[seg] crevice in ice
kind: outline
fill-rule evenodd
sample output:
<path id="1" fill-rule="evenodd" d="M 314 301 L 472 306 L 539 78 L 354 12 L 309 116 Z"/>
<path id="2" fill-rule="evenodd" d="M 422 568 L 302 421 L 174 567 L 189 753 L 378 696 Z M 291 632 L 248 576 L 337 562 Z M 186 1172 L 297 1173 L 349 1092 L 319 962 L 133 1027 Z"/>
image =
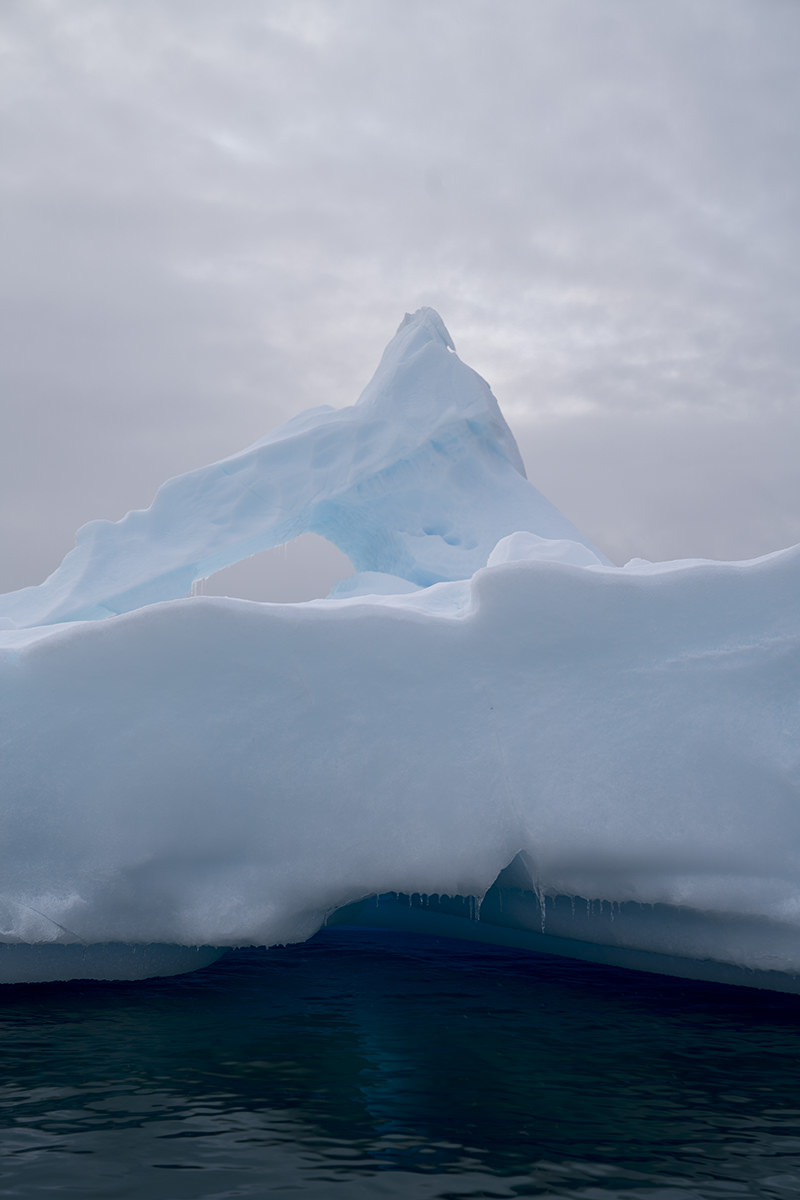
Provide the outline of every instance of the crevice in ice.
<path id="1" fill-rule="evenodd" d="M 51 924 L 60 931 L 84 947 L 88 947 L 90 943 L 74 930 L 59 922 L 37 907 L 29 903 L 18 899 L 14 901 L 18 908 L 28 910 Z"/>

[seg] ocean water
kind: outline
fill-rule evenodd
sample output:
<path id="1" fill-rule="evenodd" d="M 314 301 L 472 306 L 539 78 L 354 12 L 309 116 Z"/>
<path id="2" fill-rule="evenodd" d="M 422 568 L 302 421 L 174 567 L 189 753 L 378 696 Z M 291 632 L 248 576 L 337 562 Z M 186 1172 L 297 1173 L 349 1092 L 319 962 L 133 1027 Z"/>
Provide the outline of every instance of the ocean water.
<path id="1" fill-rule="evenodd" d="M 800 998 L 674 980 L 518 952 L 373 931 L 328 930 L 305 945 L 273 951 L 236 952 L 196 975 L 141 983 L 20 986 L 0 989 L 0 1197 L 165 1198 L 282 1197 L 474 1200 L 531 1196 L 588 1200 L 750 1197 L 795 1200 L 800 1193 Z"/>

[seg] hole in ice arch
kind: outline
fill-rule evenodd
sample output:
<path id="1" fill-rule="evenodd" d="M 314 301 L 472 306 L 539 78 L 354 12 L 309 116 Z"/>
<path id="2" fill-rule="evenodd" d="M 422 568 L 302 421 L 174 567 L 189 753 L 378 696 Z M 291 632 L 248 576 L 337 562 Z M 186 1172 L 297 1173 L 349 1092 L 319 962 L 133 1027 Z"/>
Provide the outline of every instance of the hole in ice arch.
<path id="1" fill-rule="evenodd" d="M 308 532 L 285 544 L 268 549 L 218 572 L 206 579 L 199 591 L 206 595 L 223 596 L 262 601 L 289 603 L 325 597 L 336 582 L 353 574 L 353 567 L 348 557 L 339 549 L 320 535 Z"/>

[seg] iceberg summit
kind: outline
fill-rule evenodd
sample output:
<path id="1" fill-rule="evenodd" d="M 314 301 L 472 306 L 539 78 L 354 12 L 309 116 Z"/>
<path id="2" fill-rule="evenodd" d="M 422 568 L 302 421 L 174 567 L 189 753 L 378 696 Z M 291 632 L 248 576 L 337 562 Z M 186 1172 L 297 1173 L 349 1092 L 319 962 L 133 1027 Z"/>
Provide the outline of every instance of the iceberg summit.
<path id="1" fill-rule="evenodd" d="M 142 977 L 191 970 L 233 946 L 299 943 L 328 922 L 419 930 L 686 976 L 800 992 L 800 546 L 741 564 L 691 561 L 616 567 L 527 481 L 517 447 L 487 384 L 459 359 L 439 314 L 423 309 L 405 318 L 358 403 L 347 409 L 313 408 L 239 454 L 166 482 L 148 509 L 84 526 L 60 567 L 43 584 L 0 597 L 0 800 L 3 809 L 0 981 Z M 197 580 L 306 531 L 319 533 L 347 553 L 355 572 L 324 600 L 282 605 L 193 595 Z"/>

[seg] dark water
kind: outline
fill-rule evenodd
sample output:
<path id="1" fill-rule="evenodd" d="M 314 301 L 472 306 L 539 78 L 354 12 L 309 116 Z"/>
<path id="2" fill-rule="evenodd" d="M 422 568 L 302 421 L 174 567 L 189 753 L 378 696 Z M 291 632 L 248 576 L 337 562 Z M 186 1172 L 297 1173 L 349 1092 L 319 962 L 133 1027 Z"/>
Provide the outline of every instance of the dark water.
<path id="1" fill-rule="evenodd" d="M 270 953 L 240 952 L 193 976 L 147 983 L 15 987 L 0 990 L 2 1032 L 0 1197 L 204 1198 L 282 1196 L 367 1198 L 569 1197 L 594 1198 L 765 1197 L 795 1200 L 800 1194 L 800 998 L 668 980 L 561 960 L 398 935 L 329 931 L 307 945 Z"/>

